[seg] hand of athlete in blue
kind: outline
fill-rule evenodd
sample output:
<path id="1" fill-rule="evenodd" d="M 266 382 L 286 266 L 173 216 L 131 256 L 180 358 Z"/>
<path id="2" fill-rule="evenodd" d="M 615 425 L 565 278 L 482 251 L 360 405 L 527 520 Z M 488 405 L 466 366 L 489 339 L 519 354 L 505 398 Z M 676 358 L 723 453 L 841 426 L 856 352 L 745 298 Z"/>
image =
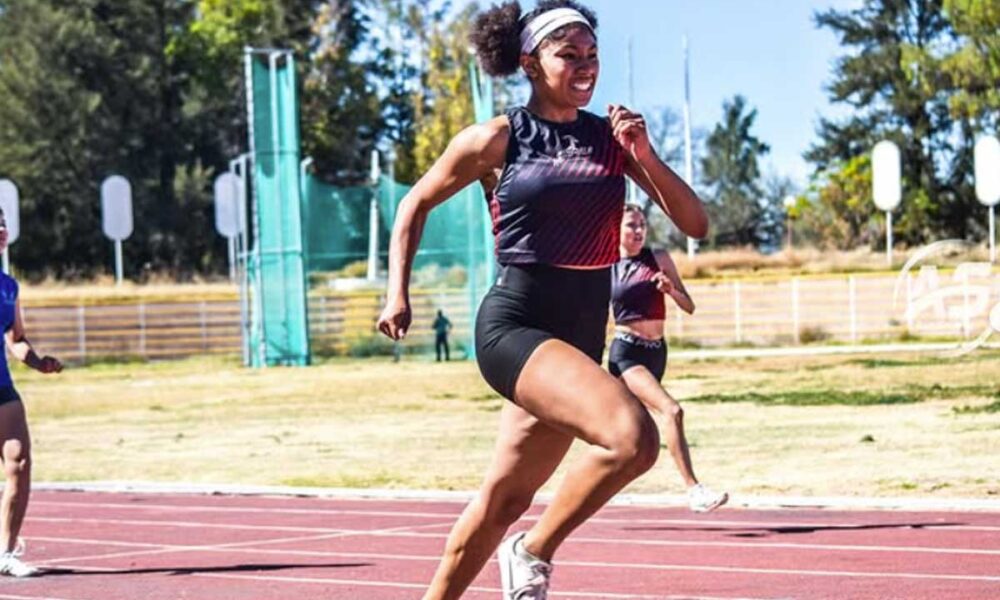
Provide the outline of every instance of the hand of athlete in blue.
<path id="1" fill-rule="evenodd" d="M 377 322 L 377 327 L 379 331 L 391 339 L 397 341 L 404 338 L 410 326 L 412 319 L 412 311 L 408 301 L 403 298 L 390 298 L 383 310 Z"/>
<path id="2" fill-rule="evenodd" d="M 607 109 L 614 137 L 619 144 L 638 162 L 642 163 L 649 158 L 653 153 L 645 121 L 641 114 L 633 112 L 620 105 L 610 104 Z"/>
<path id="3" fill-rule="evenodd" d="M 62 363 L 57 358 L 46 355 L 39 360 L 36 370 L 44 374 L 58 373 L 62 371 L 63 367 Z"/>

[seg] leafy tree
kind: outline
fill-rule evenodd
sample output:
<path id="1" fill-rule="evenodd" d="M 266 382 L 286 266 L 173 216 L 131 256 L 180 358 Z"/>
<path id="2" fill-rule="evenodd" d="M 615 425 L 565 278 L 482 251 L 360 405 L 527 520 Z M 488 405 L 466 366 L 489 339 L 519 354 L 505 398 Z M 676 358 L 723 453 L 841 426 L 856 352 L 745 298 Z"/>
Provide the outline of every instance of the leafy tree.
<path id="1" fill-rule="evenodd" d="M 418 106 L 425 102 L 429 108 L 417 111 L 415 142 L 413 152 L 414 167 L 417 173 L 426 172 L 437 158 L 442 154 L 450 139 L 461 130 L 474 122 L 469 65 L 472 58 L 467 40 L 476 8 L 471 5 L 456 15 L 450 23 L 434 26 L 429 36 L 427 48 L 425 96 L 417 98 Z"/>
<path id="2" fill-rule="evenodd" d="M 953 116 L 970 118 L 979 122 L 984 129 L 996 131 L 1000 124 L 1000 36 L 1000 5 L 994 0 L 944 0 L 945 15 L 959 36 L 959 43 L 954 50 L 946 54 L 942 63 L 942 68 L 956 93 L 949 99 Z"/>
<path id="3" fill-rule="evenodd" d="M 319 32 L 303 84 L 302 109 L 303 154 L 314 158 L 317 171 L 330 181 L 340 184 L 359 184 L 367 181 L 370 155 L 383 133 L 385 125 L 379 98 L 370 74 L 375 68 L 375 59 L 358 59 L 359 51 L 369 45 L 369 20 L 354 1 L 325 4 L 314 24 L 314 30 Z"/>
<path id="4" fill-rule="evenodd" d="M 723 117 L 706 140 L 706 153 L 702 161 L 702 181 L 708 189 L 707 206 L 713 226 L 710 236 L 712 245 L 731 244 L 758 246 L 766 242 L 768 235 L 764 230 L 768 222 L 767 209 L 760 186 L 760 171 L 757 158 L 769 152 L 769 146 L 753 135 L 751 131 L 757 114 L 757 110 L 748 107 L 745 97 L 737 96 L 723 103 Z"/>
<path id="5" fill-rule="evenodd" d="M 396 179 L 405 183 L 414 183 L 424 173 L 417 165 L 416 155 L 417 135 L 422 123 L 426 123 L 434 109 L 435 91 L 428 88 L 432 70 L 441 67 L 432 65 L 431 51 L 435 36 L 458 40 L 458 35 L 467 35 L 468 28 L 461 34 L 449 31 L 445 24 L 452 4 L 449 0 L 379 0 L 384 22 L 381 34 L 378 71 L 384 90 L 382 104 L 383 116 L 386 122 L 383 145 L 392 149 Z M 463 12 L 471 12 L 477 10 L 473 4 Z"/>
<path id="6" fill-rule="evenodd" d="M 848 250 L 865 245 L 874 245 L 881 237 L 876 211 L 871 199 L 872 179 L 871 159 L 869 155 L 863 154 L 833 168 L 829 169 L 814 183 L 811 195 L 813 201 L 797 205 L 794 216 L 799 223 L 795 230 L 802 240 L 822 247 Z"/>
<path id="7" fill-rule="evenodd" d="M 91 0 L 68 4 L 46 0 L 9 0 L 0 24 L 0 163 L 21 187 L 24 204 L 22 214 L 26 242 L 16 250 L 18 267 L 37 274 L 49 268 L 61 274 L 84 274 L 111 264 L 110 244 L 100 235 L 98 183 L 113 172 L 126 176 L 132 182 L 136 228 L 133 236 L 125 245 L 127 264 L 163 264 L 156 245 L 163 239 L 191 234 L 179 229 L 172 189 L 176 166 L 185 150 L 180 125 L 182 118 L 176 63 L 162 51 L 178 25 L 191 15 L 191 4 L 178 0 L 103 2 Z"/>
<path id="8" fill-rule="evenodd" d="M 852 107 L 851 116 L 841 121 L 822 120 L 818 129 L 819 140 L 806 155 L 820 173 L 829 169 L 836 171 L 861 156 L 870 153 L 875 141 L 890 139 L 900 146 L 904 181 L 903 200 L 895 226 L 898 240 L 916 244 L 938 236 L 965 236 L 969 234 L 974 199 L 967 179 L 960 175 L 972 142 L 968 127 L 955 126 L 949 106 L 948 80 L 943 75 L 941 50 L 950 44 L 953 32 L 942 8 L 942 0 L 866 0 L 861 8 L 843 11 L 829 10 L 816 15 L 817 25 L 835 32 L 843 46 L 854 50 L 837 61 L 829 88 L 831 101 Z M 849 214 L 834 217 L 854 218 Z"/>
<path id="9" fill-rule="evenodd" d="M 677 173 L 684 177 L 685 173 L 684 123 L 681 116 L 673 107 L 661 106 L 645 111 L 647 125 L 651 142 L 659 157 Z M 649 239 L 651 244 L 666 246 L 686 246 L 686 238 L 666 215 L 646 198 L 642 205 L 649 227 Z M 703 128 L 693 128 L 692 133 L 692 161 L 695 183 L 698 179 L 697 170 L 704 154 L 704 147 L 707 131 Z"/>
<path id="10" fill-rule="evenodd" d="M 761 229 L 767 235 L 762 248 L 766 250 L 777 250 L 784 246 L 790 220 L 786 217 L 791 216 L 791 221 L 800 218 L 799 212 L 796 205 L 789 209 L 784 204 L 787 197 L 797 197 L 797 187 L 794 181 L 786 176 L 782 176 L 776 173 L 770 173 L 765 177 L 763 188 L 765 204 L 769 209 L 766 214 L 767 224 Z M 794 228 L 794 223 L 790 225 Z"/>

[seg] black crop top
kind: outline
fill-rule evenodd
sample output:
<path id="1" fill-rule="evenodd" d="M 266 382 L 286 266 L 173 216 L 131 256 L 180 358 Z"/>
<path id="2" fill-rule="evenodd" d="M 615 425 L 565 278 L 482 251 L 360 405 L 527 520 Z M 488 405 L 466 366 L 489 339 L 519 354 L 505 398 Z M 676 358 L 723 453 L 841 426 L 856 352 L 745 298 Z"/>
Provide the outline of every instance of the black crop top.
<path id="1" fill-rule="evenodd" d="M 658 290 L 652 279 L 661 270 L 652 251 L 648 248 L 643 248 L 637 255 L 620 259 L 612 268 L 612 309 L 616 323 L 626 323 L 632 321 L 648 319 L 664 319 L 666 314 L 664 294 Z"/>
<path id="2" fill-rule="evenodd" d="M 541 264 L 576 266 L 609 266 L 618 260 L 620 227 L 625 193 L 624 169 L 625 156 L 619 144 L 614 140 L 608 120 L 580 109 L 576 121 L 563 123 L 544 120 L 520 106 L 506 111 L 510 125 L 510 136 L 504 168 L 495 191 L 489 200 L 499 264 Z"/>

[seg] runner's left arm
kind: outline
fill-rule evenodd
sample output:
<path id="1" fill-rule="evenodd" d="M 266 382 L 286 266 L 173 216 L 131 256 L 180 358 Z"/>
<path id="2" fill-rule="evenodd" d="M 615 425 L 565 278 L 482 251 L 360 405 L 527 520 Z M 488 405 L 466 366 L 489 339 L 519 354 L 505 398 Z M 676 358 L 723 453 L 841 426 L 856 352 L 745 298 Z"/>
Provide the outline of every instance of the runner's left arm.
<path id="1" fill-rule="evenodd" d="M 5 333 L 5 341 L 7 347 L 13 355 L 30 368 L 43 373 L 59 373 L 63 368 L 60 361 L 54 357 L 46 355 L 40 358 L 26 337 L 21 311 L 20 299 L 18 298 L 15 303 L 14 318 L 12 325 Z"/>

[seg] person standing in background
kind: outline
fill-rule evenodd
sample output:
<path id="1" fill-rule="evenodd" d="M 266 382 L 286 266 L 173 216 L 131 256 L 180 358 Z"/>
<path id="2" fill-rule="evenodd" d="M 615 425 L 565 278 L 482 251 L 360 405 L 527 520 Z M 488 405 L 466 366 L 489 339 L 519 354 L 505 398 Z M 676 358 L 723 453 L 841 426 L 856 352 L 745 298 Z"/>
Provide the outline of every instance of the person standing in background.
<path id="1" fill-rule="evenodd" d="M 448 334 L 452 327 L 451 321 L 443 315 L 443 311 L 439 309 L 437 312 L 437 316 L 432 326 L 435 332 L 435 343 L 436 361 L 440 363 L 442 354 L 442 348 L 444 353 L 445 361 L 449 361 L 450 357 L 448 341 Z"/>

